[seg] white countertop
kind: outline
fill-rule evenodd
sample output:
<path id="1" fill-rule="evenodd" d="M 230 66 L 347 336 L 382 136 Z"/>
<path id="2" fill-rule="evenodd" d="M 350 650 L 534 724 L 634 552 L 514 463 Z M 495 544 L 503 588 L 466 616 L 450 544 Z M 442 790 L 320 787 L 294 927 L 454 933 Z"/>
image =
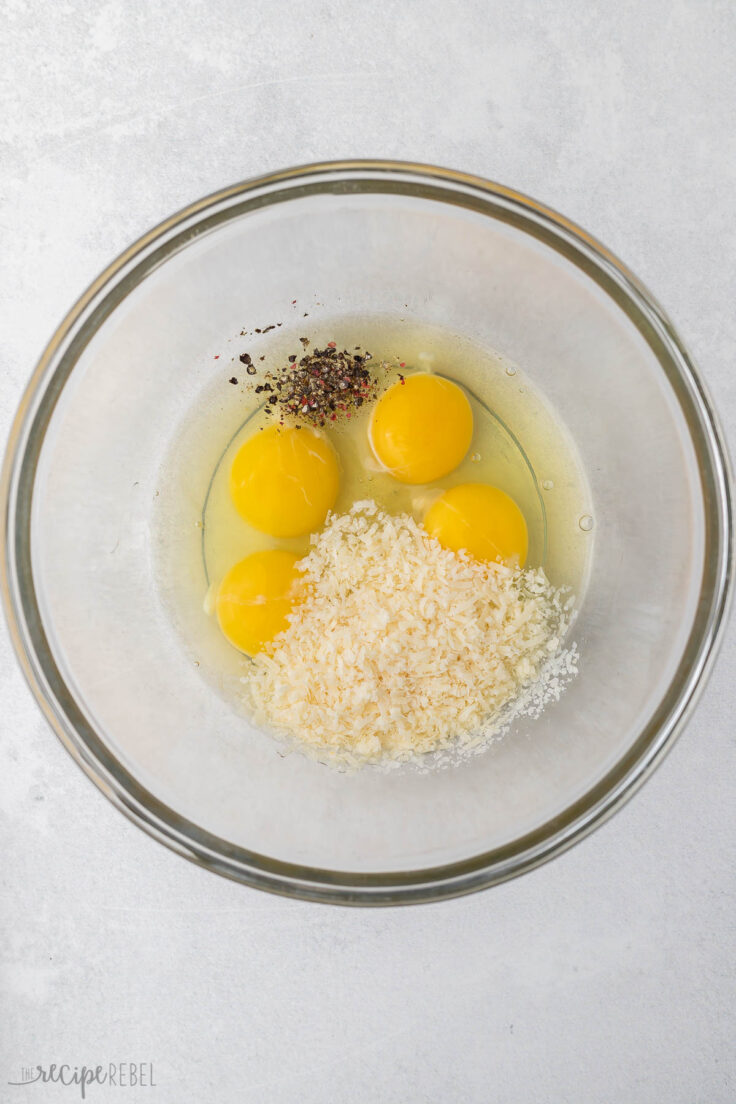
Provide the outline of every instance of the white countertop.
<path id="1" fill-rule="evenodd" d="M 732 626 L 702 703 L 674 750 L 646 787 L 605 826 L 561 858 L 512 883 L 455 902 L 400 910 L 360 911 L 306 905 L 248 890 L 189 865 L 130 825 L 85 778 L 48 729 L 21 678 L 4 631 L 1 641 L 2 1010 L 0 1101 L 79 1100 L 77 1087 L 11 1086 L 25 1064 L 153 1062 L 155 1089 L 88 1088 L 89 1101 L 141 1099 L 174 1104 L 484 1102 L 507 1104 L 731 1104 L 736 1098 L 734 1050 L 734 742 L 736 635 Z M 736 130 L 736 9 L 731 0 L 587 0 L 315 2 L 234 0 L 154 3 L 9 0 L 3 22 L 2 194 L 0 431 L 4 435 L 30 370 L 54 327 L 80 291 L 130 241 L 181 205 L 242 177 L 315 159 L 376 156 L 433 162 L 482 174 L 539 198 L 591 230 L 634 269 L 668 309 L 706 378 L 732 442 L 736 421 Z"/>

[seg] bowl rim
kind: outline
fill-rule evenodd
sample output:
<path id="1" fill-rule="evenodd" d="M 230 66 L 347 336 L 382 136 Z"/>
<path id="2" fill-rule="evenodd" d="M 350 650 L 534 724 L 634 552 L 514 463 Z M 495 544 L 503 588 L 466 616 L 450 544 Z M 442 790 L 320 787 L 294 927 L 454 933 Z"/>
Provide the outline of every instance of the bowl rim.
<path id="1" fill-rule="evenodd" d="M 202 867 L 256 888 L 306 900 L 355 905 L 395 905 L 448 899 L 498 884 L 531 869 L 571 847 L 608 818 L 642 785 L 672 746 L 691 713 L 713 665 L 727 619 L 734 579 L 733 495 L 731 469 L 724 437 L 707 390 L 667 315 L 645 287 L 616 256 L 583 229 L 545 205 L 506 186 L 454 170 L 412 162 L 362 159 L 313 163 L 250 178 L 199 199 L 161 222 L 120 254 L 87 288 L 52 335 L 32 374 L 11 427 L 0 482 L 2 500 L 0 590 L 11 637 L 22 672 L 45 717 L 71 756 L 111 802 L 148 834 Z M 53 408 L 83 348 L 114 308 L 150 271 L 213 226 L 259 207 L 317 192 L 337 194 L 357 191 L 402 194 L 454 203 L 512 224 L 560 251 L 605 290 L 645 337 L 672 385 L 686 419 L 698 459 L 706 526 L 705 560 L 698 609 L 680 664 L 661 702 L 630 748 L 594 786 L 557 816 L 519 839 L 462 861 L 415 871 L 361 874 L 285 863 L 231 844 L 183 818 L 139 784 L 121 764 L 91 725 L 57 668 L 45 634 L 33 583 L 30 518 L 35 468 Z"/>

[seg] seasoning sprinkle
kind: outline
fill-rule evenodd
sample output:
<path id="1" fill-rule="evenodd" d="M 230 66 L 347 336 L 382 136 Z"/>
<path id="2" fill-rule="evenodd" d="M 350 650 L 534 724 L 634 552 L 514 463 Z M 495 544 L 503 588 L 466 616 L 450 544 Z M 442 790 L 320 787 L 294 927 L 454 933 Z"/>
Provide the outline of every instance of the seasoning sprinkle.
<path id="1" fill-rule="evenodd" d="M 338 350 L 335 342 L 329 342 L 324 349 L 315 348 L 298 358 L 295 354 L 289 356 L 281 369 L 267 372 L 255 389 L 256 394 L 266 394 L 266 413 L 279 413 L 282 425 L 285 418 L 320 426 L 343 417 L 348 418 L 366 402 L 376 398 L 380 383 L 368 366 L 373 357 L 370 352 Z M 305 351 L 310 343 L 308 338 L 302 336 L 300 340 Z M 252 366 L 247 367 L 249 374 Z"/>

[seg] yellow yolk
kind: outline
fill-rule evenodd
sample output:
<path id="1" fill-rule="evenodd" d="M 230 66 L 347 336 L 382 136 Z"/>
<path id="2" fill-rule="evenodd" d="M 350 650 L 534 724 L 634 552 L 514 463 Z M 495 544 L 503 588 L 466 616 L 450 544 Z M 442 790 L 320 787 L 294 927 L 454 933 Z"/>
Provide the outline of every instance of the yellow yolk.
<path id="1" fill-rule="evenodd" d="M 393 385 L 377 402 L 372 415 L 369 432 L 371 445 L 377 459 L 398 481 L 411 484 L 423 484 L 445 476 L 461 463 L 470 445 L 473 431 L 473 416 L 469 401 L 460 387 L 451 381 L 426 373 L 416 373 Z"/>
<path id="2" fill-rule="evenodd" d="M 528 532 L 523 514 L 513 499 L 499 488 L 478 482 L 459 485 L 443 493 L 429 508 L 424 519 L 424 525 L 428 533 L 445 547 L 454 551 L 466 550 L 470 555 L 481 561 L 510 560 L 518 559 L 519 566 L 524 566 L 528 549 Z"/>
<path id="3" fill-rule="evenodd" d="M 244 443 L 235 457 L 231 471 L 230 488 L 233 501 L 240 515 L 255 528 L 272 536 L 285 538 L 307 534 L 320 528 L 337 497 L 339 481 L 337 456 L 329 441 L 314 429 L 272 426 L 257 433 Z"/>
<path id="4" fill-rule="evenodd" d="M 269 643 L 288 626 L 287 617 L 297 596 L 299 574 L 295 568 L 298 557 L 289 552 L 275 549 L 254 553 L 236 564 L 223 579 L 216 596 L 215 607 L 220 628 L 230 643 L 250 656 L 266 649 Z"/>

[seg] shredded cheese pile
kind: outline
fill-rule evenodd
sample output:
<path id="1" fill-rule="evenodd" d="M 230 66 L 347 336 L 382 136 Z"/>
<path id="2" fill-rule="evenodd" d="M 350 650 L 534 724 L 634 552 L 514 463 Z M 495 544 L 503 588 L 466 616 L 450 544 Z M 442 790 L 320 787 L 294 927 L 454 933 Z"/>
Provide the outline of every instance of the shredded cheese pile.
<path id="1" fill-rule="evenodd" d="M 355 766 L 369 761 L 402 761 L 460 743 L 476 743 L 496 732 L 511 703 L 525 700 L 537 713 L 548 697 L 558 697 L 564 677 L 574 672 L 574 650 L 562 653 L 561 642 L 569 622 L 572 599 L 551 586 L 543 571 L 481 563 L 441 547 L 409 515 L 389 516 L 373 502 L 358 502 L 345 515 L 331 516 L 302 563 L 306 596 L 291 613 L 289 627 L 275 641 L 271 654 L 257 654 L 247 679 L 256 721 L 329 757 Z"/>

